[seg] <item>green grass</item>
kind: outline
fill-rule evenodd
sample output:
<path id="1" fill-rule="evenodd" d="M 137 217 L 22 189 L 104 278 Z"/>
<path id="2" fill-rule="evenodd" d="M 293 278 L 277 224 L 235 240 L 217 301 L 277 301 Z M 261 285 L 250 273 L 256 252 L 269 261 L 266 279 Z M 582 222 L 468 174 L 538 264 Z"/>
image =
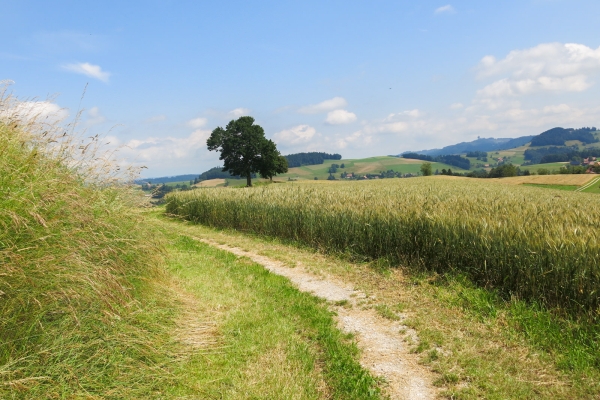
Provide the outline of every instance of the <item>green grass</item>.
<path id="1" fill-rule="evenodd" d="M 596 194 L 600 193 L 600 182 L 599 182 L 581 191 L 583 193 L 596 193 Z"/>
<path id="2" fill-rule="evenodd" d="M 345 171 L 348 173 L 354 172 L 357 176 L 362 176 L 366 174 L 377 174 L 383 171 L 392 170 L 396 172 L 418 174 L 420 171 L 420 167 L 423 162 L 418 160 L 409 160 L 399 157 L 382 156 L 362 159 L 334 160 L 325 160 L 324 164 L 306 166 L 291 168 L 288 173 L 278 176 L 278 179 L 286 179 L 289 177 L 301 179 L 314 179 L 315 175 L 319 180 L 325 180 L 329 175 L 328 170 L 333 163 L 340 165 L 344 164 L 346 168 L 339 168 L 334 175 L 337 179 L 341 179 L 340 174 Z M 433 170 L 451 169 L 456 172 L 465 172 L 465 170 L 442 163 L 432 163 Z"/>
<path id="3" fill-rule="evenodd" d="M 585 325 L 562 319 L 534 305 L 513 299 L 507 301 L 493 291 L 476 286 L 462 275 L 441 275 L 424 272 L 411 273 L 407 268 L 384 270 L 382 266 L 371 263 L 352 263 L 343 257 L 331 257 L 302 246 L 296 242 L 197 225 L 188 225 L 173 221 L 169 230 L 205 238 L 252 251 L 290 265 L 300 263 L 316 273 L 325 273 L 369 294 L 373 307 L 382 317 L 395 320 L 400 312 L 410 317 L 401 322 L 416 330 L 420 340 L 414 343 L 409 334 L 405 338 L 408 344 L 437 375 L 434 379 L 445 397 L 460 399 L 519 399 L 542 398 L 564 399 L 579 398 L 596 398 L 600 393 L 600 369 L 597 365 L 599 350 L 593 331 L 587 330 Z M 398 335 L 405 335 L 407 331 L 400 331 Z"/>
<path id="4" fill-rule="evenodd" d="M 190 186 L 190 181 L 188 180 L 189 181 L 184 181 L 170 182 L 163 184 L 166 186 L 171 186 L 175 187 L 177 185 L 185 185 Z"/>
<path id="5" fill-rule="evenodd" d="M 215 344 L 199 351 L 172 371 L 184 380 L 168 391 L 169 396 L 182 397 L 241 399 L 252 398 L 291 398 L 314 399 L 322 398 L 353 399 L 379 398 L 377 383 L 356 361 L 358 351 L 354 343 L 337 329 L 325 302 L 311 295 L 299 292 L 286 279 L 271 273 L 258 264 L 175 233 L 171 233 L 169 269 L 198 304 L 197 314 L 217 324 L 213 334 Z"/>
<path id="6" fill-rule="evenodd" d="M 169 360 L 168 353 L 155 350 L 169 343 L 168 328 L 173 312 L 168 301 L 151 282 L 161 283 L 162 277 L 159 267 L 162 258 L 162 244 L 146 226 L 135 205 L 136 195 L 127 188 L 104 180 L 111 170 L 97 170 L 92 161 L 101 155 L 93 152 L 81 154 L 79 138 L 64 134 L 66 129 L 24 119 L 8 125 L 0 120 L 0 296 L 0 398 L 145 398 L 172 380 L 164 371 Z M 0 98 L 0 109 L 14 109 L 15 100 Z M 93 140 L 86 149 L 94 148 Z"/>
<path id="7" fill-rule="evenodd" d="M 572 185 L 567 185 L 547 184 L 542 184 L 524 183 L 523 186 L 528 186 L 544 188 L 560 190 L 569 191 L 574 191 L 580 186 Z"/>
<path id="8" fill-rule="evenodd" d="M 546 170 L 552 173 L 553 171 L 557 171 L 561 168 L 566 166 L 570 164 L 567 162 L 558 162 L 556 163 L 534 164 L 521 167 L 519 168 L 522 170 L 529 170 L 530 172 L 534 172 L 538 173 L 540 169 L 541 170 Z"/>

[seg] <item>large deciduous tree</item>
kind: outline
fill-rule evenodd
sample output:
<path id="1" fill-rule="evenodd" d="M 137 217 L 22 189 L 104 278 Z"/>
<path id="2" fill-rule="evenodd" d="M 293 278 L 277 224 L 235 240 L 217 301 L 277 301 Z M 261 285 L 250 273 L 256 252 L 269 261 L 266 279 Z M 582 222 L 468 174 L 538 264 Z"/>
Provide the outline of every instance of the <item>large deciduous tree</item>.
<path id="1" fill-rule="evenodd" d="M 278 174 L 286 173 L 288 170 L 288 163 L 286 158 L 279 153 L 274 142 L 270 140 L 264 140 L 262 151 L 262 162 L 259 171 L 260 176 L 263 178 L 272 180 L 272 177 Z"/>
<path id="2" fill-rule="evenodd" d="M 254 124 L 254 119 L 249 116 L 244 116 L 235 120 L 231 120 L 224 129 L 219 127 L 213 130 L 207 142 L 208 150 L 221 152 L 220 158 L 224 163 L 223 171 L 228 171 L 234 175 L 245 176 L 247 180 L 247 186 L 252 186 L 252 174 L 258 173 L 264 178 L 270 178 L 279 173 L 287 173 L 287 162 L 280 154 L 275 145 L 271 140 L 266 139 L 263 128 Z"/>

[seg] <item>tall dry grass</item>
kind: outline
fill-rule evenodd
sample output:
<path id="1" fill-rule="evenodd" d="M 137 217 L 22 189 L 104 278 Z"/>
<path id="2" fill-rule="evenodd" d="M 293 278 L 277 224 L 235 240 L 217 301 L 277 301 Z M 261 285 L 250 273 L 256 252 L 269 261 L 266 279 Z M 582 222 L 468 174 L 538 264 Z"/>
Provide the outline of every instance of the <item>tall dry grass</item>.
<path id="1" fill-rule="evenodd" d="M 54 115 L 45 113 L 32 102 L 23 102 L 6 93 L 5 88 L 0 97 L 0 398 L 38 398 L 90 396 L 126 398 L 150 391 L 163 380 L 159 373 L 160 357 L 152 347 L 162 334 L 139 299 L 148 297 L 147 280 L 158 273 L 156 267 L 161 258 L 161 245 L 145 227 L 131 203 L 137 198 L 123 182 L 127 177 L 115 162 L 112 152 L 103 151 L 100 138 L 76 135 L 77 119 L 66 124 Z M 144 373 L 152 375 L 155 383 L 147 383 Z"/>

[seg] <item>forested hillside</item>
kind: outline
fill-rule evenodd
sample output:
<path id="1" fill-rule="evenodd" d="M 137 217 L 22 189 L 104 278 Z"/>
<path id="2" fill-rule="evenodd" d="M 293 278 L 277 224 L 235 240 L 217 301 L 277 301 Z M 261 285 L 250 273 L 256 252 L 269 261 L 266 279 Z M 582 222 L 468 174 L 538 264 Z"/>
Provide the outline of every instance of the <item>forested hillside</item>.
<path id="1" fill-rule="evenodd" d="M 461 168 L 466 170 L 470 169 L 471 165 L 470 160 L 465 158 L 458 155 L 443 155 L 434 157 L 426 155 L 415 153 L 406 153 L 402 155 L 403 158 L 414 159 L 422 160 L 432 162 L 438 162 Z"/>
<path id="2" fill-rule="evenodd" d="M 470 142 L 463 142 L 438 149 L 424 150 L 410 153 L 415 153 L 432 156 L 447 155 L 453 155 L 475 151 L 481 151 L 485 152 L 503 150 L 522 146 L 529 142 L 535 136 L 524 136 L 512 139 L 510 138 L 479 138 Z"/>
<path id="3" fill-rule="evenodd" d="M 566 141 L 577 140 L 581 141 L 583 143 L 588 144 L 598 142 L 592 133 L 598 130 L 594 127 L 586 127 L 578 129 L 568 128 L 567 129 L 558 127 L 544 132 L 539 135 L 534 137 L 531 141 L 531 147 L 540 146 L 564 146 Z"/>
<path id="4" fill-rule="evenodd" d="M 339 160 L 343 157 L 339 154 L 330 154 L 322 152 L 309 152 L 307 153 L 297 153 L 284 156 L 287 159 L 289 168 L 298 167 L 305 165 L 314 165 L 323 164 L 325 160 Z"/>

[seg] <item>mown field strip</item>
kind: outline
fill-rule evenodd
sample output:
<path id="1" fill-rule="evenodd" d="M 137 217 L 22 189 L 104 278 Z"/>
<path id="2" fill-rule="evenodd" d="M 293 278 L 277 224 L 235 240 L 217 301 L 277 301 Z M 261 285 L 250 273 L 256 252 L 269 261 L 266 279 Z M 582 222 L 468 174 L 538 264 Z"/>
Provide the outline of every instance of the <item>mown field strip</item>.
<path id="1" fill-rule="evenodd" d="M 417 363 L 415 355 L 410 352 L 400 333 L 407 329 L 401 322 L 387 320 L 377 315 L 374 309 L 361 309 L 359 302 L 366 297 L 365 294 L 331 278 L 323 279 L 309 273 L 301 267 L 290 268 L 275 260 L 234 247 L 219 244 L 209 239 L 196 239 L 202 242 L 237 255 L 249 258 L 274 273 L 290 279 L 301 291 L 308 292 L 334 303 L 351 305 L 349 307 L 335 306 L 339 326 L 343 331 L 356 334 L 359 346 L 362 350 L 361 364 L 375 375 L 384 378 L 388 384 L 390 399 L 433 399 L 437 392 L 431 384 L 431 373 Z"/>
<path id="2" fill-rule="evenodd" d="M 600 181 L 600 178 L 597 178 L 592 180 L 586 184 L 575 190 L 576 192 L 580 192 L 586 189 L 595 184 L 599 181 Z"/>

